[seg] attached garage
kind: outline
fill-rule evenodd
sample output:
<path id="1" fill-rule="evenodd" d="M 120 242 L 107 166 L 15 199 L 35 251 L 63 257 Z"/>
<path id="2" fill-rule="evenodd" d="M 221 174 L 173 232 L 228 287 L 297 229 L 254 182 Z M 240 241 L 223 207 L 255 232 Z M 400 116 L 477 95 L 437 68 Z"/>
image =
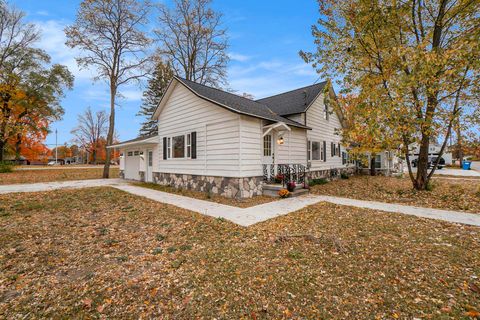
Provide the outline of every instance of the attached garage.
<path id="1" fill-rule="evenodd" d="M 124 154 L 125 168 L 124 173 L 125 179 L 138 180 L 140 180 L 140 160 L 141 160 L 140 156 L 140 151 L 136 150 L 130 150 L 132 151 L 127 150 Z"/>
<path id="2" fill-rule="evenodd" d="M 158 160 L 158 135 L 151 135 L 153 136 L 142 137 L 111 146 L 108 148 L 114 148 L 120 151 L 120 175 L 123 179 L 151 182 L 153 182 L 154 165 Z"/>

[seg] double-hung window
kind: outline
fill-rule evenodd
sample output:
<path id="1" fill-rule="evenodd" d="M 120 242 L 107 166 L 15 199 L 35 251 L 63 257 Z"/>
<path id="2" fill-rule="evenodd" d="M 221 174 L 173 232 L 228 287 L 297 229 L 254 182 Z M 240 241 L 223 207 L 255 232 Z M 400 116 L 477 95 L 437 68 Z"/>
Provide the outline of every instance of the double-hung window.
<path id="1" fill-rule="evenodd" d="M 192 132 L 181 135 L 174 136 L 170 137 L 163 137 L 163 159 L 197 159 L 196 146 L 197 136 L 196 131 L 192 131 Z"/>
<path id="2" fill-rule="evenodd" d="M 172 158 L 184 158 L 185 156 L 185 135 L 179 135 L 181 136 L 176 136 L 172 137 Z"/>
<path id="3" fill-rule="evenodd" d="M 312 160 L 320 160 L 321 158 L 321 146 L 320 142 L 316 141 L 313 141 L 312 144 L 312 149 L 311 147 L 312 155 Z"/>
<path id="4" fill-rule="evenodd" d="M 382 167 L 381 160 L 381 155 L 376 155 L 375 160 L 375 167 L 376 169 L 380 169 Z"/>

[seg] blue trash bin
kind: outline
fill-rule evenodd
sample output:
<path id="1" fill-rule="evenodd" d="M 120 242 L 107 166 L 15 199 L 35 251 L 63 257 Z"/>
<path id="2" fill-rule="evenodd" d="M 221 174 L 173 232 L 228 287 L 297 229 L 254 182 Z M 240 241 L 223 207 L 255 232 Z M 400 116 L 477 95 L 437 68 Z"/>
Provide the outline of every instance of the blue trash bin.
<path id="1" fill-rule="evenodd" d="M 471 163 L 473 162 L 469 161 L 463 161 L 463 162 L 462 166 L 463 170 L 470 170 L 471 168 Z"/>

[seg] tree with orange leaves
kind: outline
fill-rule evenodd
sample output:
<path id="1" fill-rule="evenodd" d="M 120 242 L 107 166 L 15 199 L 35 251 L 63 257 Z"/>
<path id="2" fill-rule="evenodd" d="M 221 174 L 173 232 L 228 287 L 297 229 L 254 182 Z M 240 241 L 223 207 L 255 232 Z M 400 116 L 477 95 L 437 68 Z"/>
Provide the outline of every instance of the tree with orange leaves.
<path id="1" fill-rule="evenodd" d="M 57 65 L 48 66 L 51 58 L 42 50 L 34 47 L 35 43 L 39 38 L 39 34 L 36 28 L 31 24 L 23 23 L 24 13 L 10 7 L 4 2 L 0 2 L 0 162 L 4 159 L 6 151 L 12 152 L 21 143 L 23 138 L 31 134 L 38 134 L 45 133 L 52 121 L 57 120 L 63 115 L 63 109 L 60 104 L 60 99 L 63 95 L 64 88 L 71 88 L 73 84 L 73 76 L 65 66 Z M 13 146 L 9 143 L 13 142 Z"/>

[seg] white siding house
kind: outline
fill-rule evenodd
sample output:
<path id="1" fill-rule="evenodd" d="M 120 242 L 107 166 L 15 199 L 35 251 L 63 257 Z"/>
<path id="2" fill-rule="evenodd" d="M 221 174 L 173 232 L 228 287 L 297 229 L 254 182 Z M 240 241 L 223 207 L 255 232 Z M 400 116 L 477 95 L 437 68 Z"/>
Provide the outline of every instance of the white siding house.
<path id="1" fill-rule="evenodd" d="M 249 197 L 261 194 L 263 185 L 281 176 L 285 180 L 303 181 L 306 177 L 328 176 L 335 171 L 350 169 L 346 157 L 346 150 L 340 146 L 341 137 L 337 134 L 342 125 L 339 110 L 325 110 L 324 96 L 327 82 L 325 82 L 255 101 L 180 78 L 175 77 L 170 84 L 153 117 L 158 120 L 158 135 L 131 140 L 109 147 L 121 149 L 121 174 L 126 179 L 139 180 L 221 194 L 228 197 Z"/>

